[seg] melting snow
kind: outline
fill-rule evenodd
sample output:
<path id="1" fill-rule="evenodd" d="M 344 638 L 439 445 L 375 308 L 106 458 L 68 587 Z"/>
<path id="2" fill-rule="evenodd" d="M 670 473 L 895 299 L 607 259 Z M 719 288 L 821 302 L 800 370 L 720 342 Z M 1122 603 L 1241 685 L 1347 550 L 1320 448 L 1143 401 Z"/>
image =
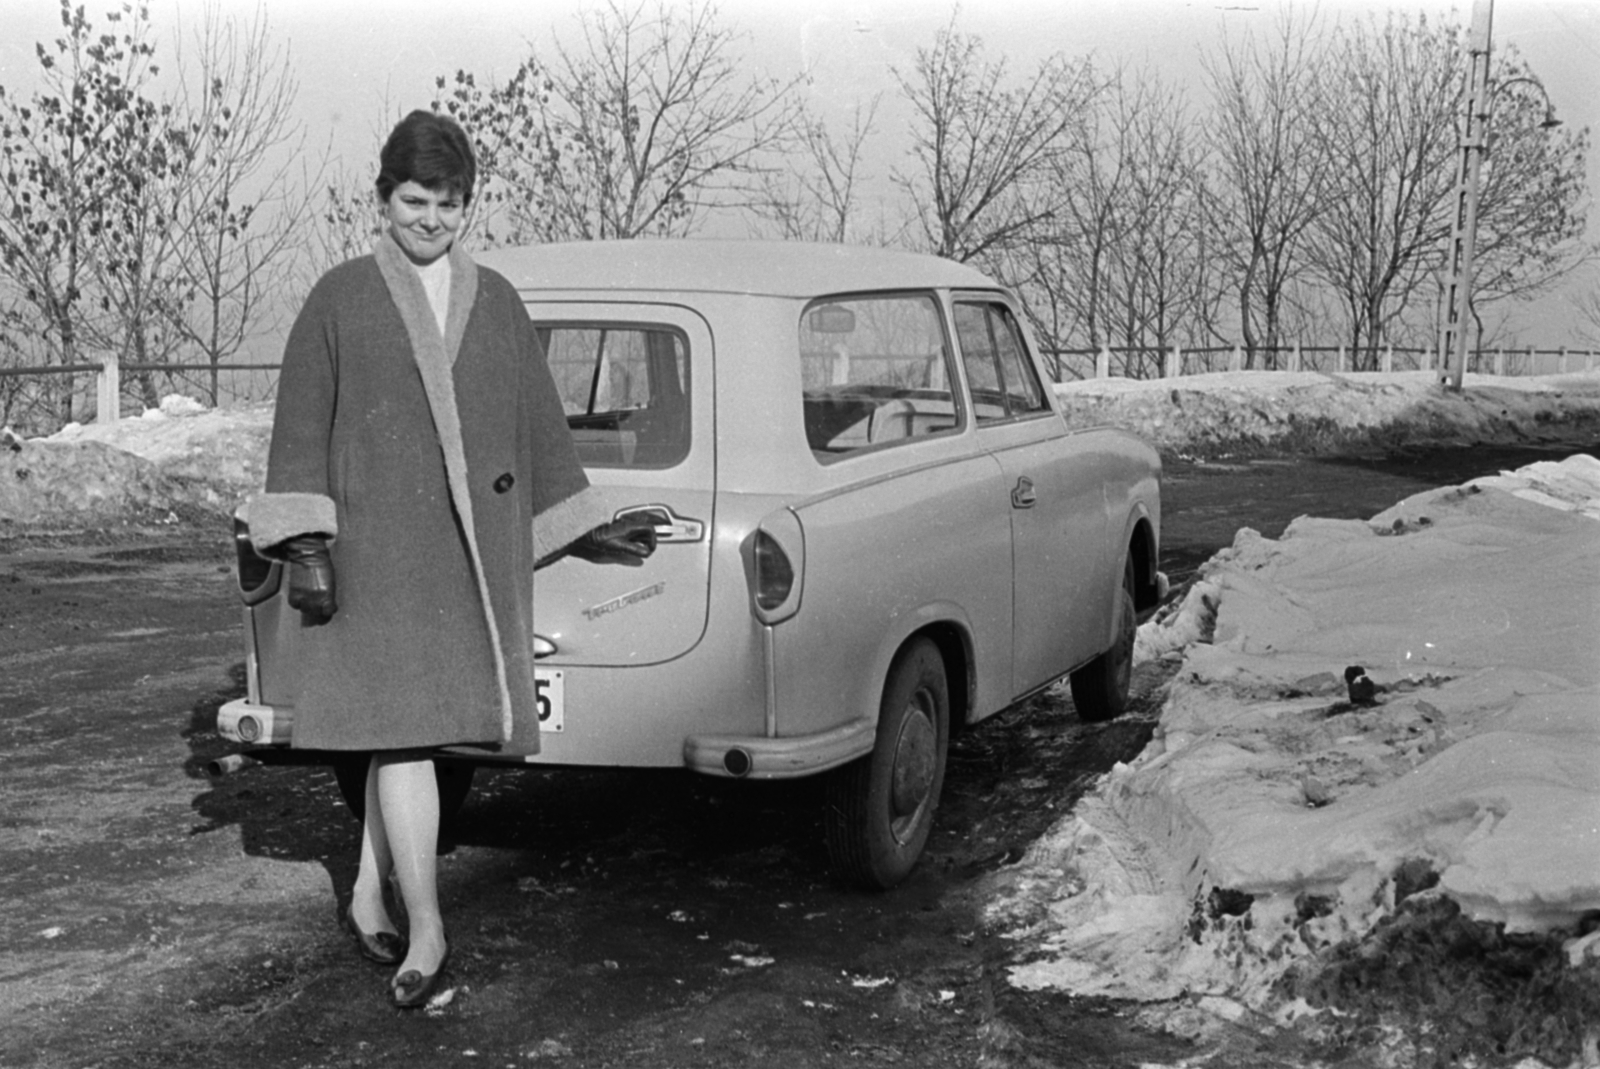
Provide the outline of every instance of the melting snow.
<path id="1" fill-rule="evenodd" d="M 1019 986 L 1147 1000 L 1213 993 L 1271 1010 L 1270 985 L 1294 962 L 1316 948 L 1363 934 L 1408 894 L 1448 895 L 1471 916 L 1521 932 L 1571 929 L 1600 902 L 1600 525 L 1600 460 L 1582 455 L 1411 497 L 1367 522 L 1301 518 L 1274 542 L 1248 529 L 1204 567 L 1180 608 L 1140 629 L 1140 656 L 1185 650 L 1152 743 L 1134 762 L 1119 766 L 1017 866 L 999 875 L 988 917 L 1031 950 L 1010 977 Z M 1359 664 L 1379 686 L 1375 705 L 1352 705 L 1342 673 Z M 1595 952 L 1592 940 L 1567 944 L 1573 958 Z"/>

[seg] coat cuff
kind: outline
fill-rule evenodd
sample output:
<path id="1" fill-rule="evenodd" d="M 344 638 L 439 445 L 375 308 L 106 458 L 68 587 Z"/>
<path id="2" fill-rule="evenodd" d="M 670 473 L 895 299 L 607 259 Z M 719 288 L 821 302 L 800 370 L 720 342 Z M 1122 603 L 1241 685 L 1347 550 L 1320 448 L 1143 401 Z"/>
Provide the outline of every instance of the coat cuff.
<path id="1" fill-rule="evenodd" d="M 586 532 L 609 521 L 612 516 L 592 487 L 587 487 L 536 515 L 533 520 L 534 561 L 540 561 L 569 545 Z"/>
<path id="2" fill-rule="evenodd" d="M 258 553 L 265 553 L 288 539 L 307 534 L 320 534 L 336 538 L 338 531 L 336 506 L 332 498 L 321 494 L 298 492 L 263 493 L 249 499 L 236 511 L 236 516 L 247 525 L 251 542 Z"/>

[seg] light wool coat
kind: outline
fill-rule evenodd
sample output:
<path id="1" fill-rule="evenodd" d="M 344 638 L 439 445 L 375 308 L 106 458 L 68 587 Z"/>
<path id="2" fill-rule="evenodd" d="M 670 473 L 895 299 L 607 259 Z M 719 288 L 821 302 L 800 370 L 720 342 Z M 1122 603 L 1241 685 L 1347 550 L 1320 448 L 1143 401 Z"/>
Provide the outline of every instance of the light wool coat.
<path id="1" fill-rule="evenodd" d="M 394 241 L 385 236 L 372 254 L 336 267 L 314 286 L 289 336 L 279 383 L 266 486 L 243 510 L 255 547 L 270 556 L 285 539 L 308 533 L 330 534 L 339 610 L 328 623 L 302 627 L 297 635 L 293 746 L 329 750 L 385 750 L 467 745 L 525 754 L 539 751 L 532 668 L 533 563 L 609 518 L 595 501 L 576 456 L 542 348 L 513 286 L 453 248 L 449 315 L 442 336 L 419 277 Z"/>

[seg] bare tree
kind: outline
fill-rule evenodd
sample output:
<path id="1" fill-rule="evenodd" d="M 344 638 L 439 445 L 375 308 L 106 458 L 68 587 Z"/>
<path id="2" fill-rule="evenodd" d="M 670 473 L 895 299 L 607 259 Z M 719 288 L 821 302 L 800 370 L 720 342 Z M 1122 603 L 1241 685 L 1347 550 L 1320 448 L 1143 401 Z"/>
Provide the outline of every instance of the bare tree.
<path id="1" fill-rule="evenodd" d="M 1005 60 L 987 61 L 980 37 L 956 32 L 954 17 L 929 48 L 919 49 L 910 72 L 895 71 L 896 80 L 915 113 L 908 170 L 895 172 L 894 180 L 911 202 L 924 247 L 933 253 L 964 262 L 1000 251 L 1052 217 L 1057 207 L 1048 180 L 1051 164 L 1079 136 L 1080 116 L 1095 93 L 1089 64 L 1056 54 L 1042 61 L 1037 70 L 1015 87 L 1010 85 Z"/>
<path id="2" fill-rule="evenodd" d="M 753 206 L 757 215 L 773 223 L 784 239 L 842 242 L 863 240 L 861 229 L 853 224 L 859 208 L 859 191 L 867 176 L 862 172 L 862 156 L 869 139 L 874 135 L 876 115 L 882 99 L 880 95 L 855 106 L 849 131 L 840 139 L 836 139 L 823 121 L 803 112 L 799 121 L 799 146 L 796 154 L 801 161 L 789 175 L 768 174 L 763 175 L 763 197 Z"/>
<path id="3" fill-rule="evenodd" d="M 305 139 L 291 113 L 297 90 L 286 51 L 272 43 L 265 11 L 259 7 L 249 22 L 222 16 L 215 0 L 207 5 L 195 37 L 196 59 L 191 68 L 179 49 L 179 132 L 190 161 L 180 194 L 175 225 L 177 273 L 187 301 L 172 316 L 177 335 L 208 364 L 210 402 L 218 403 L 220 366 L 252 338 L 274 325 L 268 318 L 278 306 L 273 268 L 297 251 L 309 213 L 308 200 L 290 177 L 290 160 L 299 155 Z"/>
<path id="4" fill-rule="evenodd" d="M 1129 86 L 1126 74 L 1117 77 L 1110 106 L 1124 149 L 1127 180 L 1118 210 L 1120 239 L 1109 246 L 1106 297 L 1115 331 L 1124 345 L 1165 347 L 1198 341 L 1196 329 L 1207 320 L 1200 165 L 1183 96 L 1153 73 L 1144 73 Z"/>
<path id="5" fill-rule="evenodd" d="M 281 149 L 292 89 L 282 55 L 269 48 L 264 15 L 244 29 L 209 8 L 198 36 L 199 61 L 173 92 L 161 93 L 147 8 L 129 2 L 106 15 L 103 30 L 62 0 L 63 35 L 49 47 L 38 45 L 39 86 L 27 100 L 0 90 L 0 148 L 5 181 L 0 183 L 0 282 L 7 327 L 26 331 L 34 361 L 74 366 L 90 360 L 125 368 L 124 385 L 150 407 L 159 401 L 158 383 L 182 375 L 153 368 L 199 352 L 211 367 L 211 394 L 216 398 L 216 367 L 256 329 L 263 309 L 263 274 L 293 238 L 298 199 L 283 197 L 282 172 L 267 171 L 267 157 Z M 72 419 L 72 379 L 49 378 L 43 388 L 57 419 Z M 270 227 L 260 213 L 265 204 L 288 210 Z"/>
<path id="6" fill-rule="evenodd" d="M 317 191 L 311 200 L 314 206 L 306 257 L 307 276 L 302 279 L 302 288 L 308 290 L 322 274 L 345 261 L 371 252 L 375 238 L 382 233 L 382 221 L 376 197 L 374 175 L 364 172 L 354 172 L 341 163 L 324 163 L 314 187 Z"/>
<path id="7" fill-rule="evenodd" d="M 137 105 L 153 73 L 146 14 L 127 5 L 105 17 L 111 28 L 99 33 L 83 11 L 62 0 L 60 14 L 63 32 L 50 46 L 36 45 L 40 87 L 28 98 L 0 87 L 0 266 L 8 299 L 4 311 L 7 334 L 31 340 L 22 359 L 61 365 L 81 364 L 112 336 L 94 289 L 106 227 L 126 224 L 114 218 L 112 200 L 127 179 L 125 151 L 118 139 L 138 133 L 139 123 L 127 123 L 126 111 Z M 49 418 L 73 419 L 73 377 L 49 377 L 34 391 Z"/>
<path id="8" fill-rule="evenodd" d="M 1238 327 L 1249 365 L 1254 365 L 1258 348 L 1276 351 L 1284 342 L 1284 319 L 1292 282 L 1308 270 L 1301 245 L 1318 212 L 1317 179 L 1319 154 L 1312 143 L 1316 128 L 1308 109 L 1313 106 L 1320 55 L 1317 18 L 1298 19 L 1290 9 L 1282 11 L 1270 41 L 1222 42 L 1217 52 L 1203 59 L 1214 101 L 1207 130 L 1215 171 L 1207 229 L 1213 236 L 1211 252 L 1231 270 L 1228 283 L 1237 300 Z"/>
<path id="9" fill-rule="evenodd" d="M 1117 70 L 1086 113 L 1084 137 L 1051 161 L 1049 185 L 1060 192 L 1050 224 L 1036 227 L 1025 244 L 1009 255 L 1007 274 L 1026 294 L 1035 331 L 1053 348 L 1110 346 L 1162 348 L 1178 342 L 1191 343 L 1210 320 L 1215 285 L 1209 282 L 1202 211 L 1204 187 L 1199 155 L 1183 95 L 1152 72 Z M 1148 370 L 1135 359 L 1127 370 L 1136 374 Z"/>
<path id="10" fill-rule="evenodd" d="M 1456 198 L 1455 178 L 1462 122 L 1466 42 L 1458 28 L 1392 16 L 1386 22 L 1366 21 L 1343 26 L 1334 36 L 1322 74 L 1315 113 L 1322 176 L 1317 193 L 1324 206 L 1309 233 L 1312 262 L 1343 314 L 1345 334 L 1363 366 L 1376 367 L 1381 344 L 1410 337 L 1431 342 L 1437 331 L 1438 300 Z M 1588 133 L 1547 135 L 1538 131 L 1544 95 L 1533 85 L 1537 80 L 1512 51 L 1495 61 L 1491 102 L 1499 112 L 1479 199 L 1479 253 L 1473 298 L 1479 302 L 1537 292 L 1581 262 L 1590 251 L 1579 238 L 1587 215 L 1582 163 Z"/>
<path id="11" fill-rule="evenodd" d="M 1126 140 L 1131 132 L 1125 122 L 1107 122 L 1107 118 L 1128 101 L 1119 92 L 1096 100 L 1086 115 L 1083 132 L 1066 151 L 1050 156 L 1047 182 L 1060 193 L 1051 219 L 1036 228 L 1031 240 L 1021 243 L 1012 254 L 1012 261 L 1023 261 L 1005 274 L 1029 295 L 1029 312 L 1034 329 L 1054 349 L 1081 343 L 1094 348 L 1108 343 L 1105 301 L 1109 257 L 1121 234 L 1121 207 L 1131 175 L 1132 155 Z"/>
<path id="12" fill-rule="evenodd" d="M 799 110 L 789 84 L 742 74 L 734 51 L 735 34 L 719 25 L 714 5 L 696 2 L 680 9 L 658 0 L 651 14 L 610 1 L 580 16 L 581 47 L 558 46 L 554 64 L 531 55 L 505 85 L 484 88 L 466 71 L 436 83 L 443 94 L 434 106 L 458 119 L 474 134 L 481 152 L 487 199 L 483 225 L 490 240 L 580 240 L 683 235 L 693 231 L 712 208 L 747 207 L 759 199 L 759 179 L 770 155 L 791 140 Z"/>
<path id="13" fill-rule="evenodd" d="M 1450 159 L 1456 148 L 1455 112 L 1460 86 L 1457 31 L 1448 26 L 1391 15 L 1385 21 L 1361 20 L 1340 27 L 1331 38 L 1312 116 L 1321 174 L 1317 192 L 1322 208 L 1308 232 L 1309 259 L 1342 313 L 1345 337 L 1363 366 L 1376 367 L 1379 347 L 1392 338 L 1421 289 L 1435 280 L 1434 270 L 1449 230 L 1443 208 L 1452 190 Z"/>
<path id="14" fill-rule="evenodd" d="M 183 281 L 178 277 L 175 260 L 180 223 L 179 208 L 192 163 L 181 132 L 172 125 L 172 107 L 130 90 L 114 106 L 110 135 L 101 143 L 103 167 L 98 177 L 107 195 L 97 228 L 90 233 L 95 242 L 92 270 L 98 304 L 108 314 L 98 343 L 121 366 L 133 365 L 123 384 L 136 391 L 145 408 L 159 403 L 155 374 L 143 364 L 168 362 L 183 341 L 175 327 L 187 298 Z"/>
<path id="15" fill-rule="evenodd" d="M 1571 303 L 1578 317 L 1578 334 L 1589 345 L 1600 346 L 1600 272 L 1591 265 L 1577 287 Z"/>
<path id="16" fill-rule="evenodd" d="M 1481 346 L 1483 328 L 1480 310 L 1496 300 L 1524 300 L 1544 291 L 1598 254 L 1595 243 L 1584 240 L 1589 202 L 1584 171 L 1591 132 L 1546 126 L 1545 97 L 1537 77 L 1512 48 L 1496 60 L 1489 145 L 1481 174 L 1473 278 L 1472 304 Z"/>
<path id="17" fill-rule="evenodd" d="M 552 240 L 551 200 L 559 154 L 547 136 L 551 111 L 558 106 L 552 99 L 553 84 L 536 55 L 524 60 L 505 83 L 480 85 L 475 74 L 459 69 L 449 81 L 442 76 L 435 79 L 439 95 L 432 108 L 459 121 L 472 139 L 480 177 L 466 231 L 477 232 L 487 244 L 525 244 Z M 334 192 L 344 186 L 329 186 L 329 221 L 337 220 L 347 233 L 353 220 L 364 217 L 351 194 Z"/>

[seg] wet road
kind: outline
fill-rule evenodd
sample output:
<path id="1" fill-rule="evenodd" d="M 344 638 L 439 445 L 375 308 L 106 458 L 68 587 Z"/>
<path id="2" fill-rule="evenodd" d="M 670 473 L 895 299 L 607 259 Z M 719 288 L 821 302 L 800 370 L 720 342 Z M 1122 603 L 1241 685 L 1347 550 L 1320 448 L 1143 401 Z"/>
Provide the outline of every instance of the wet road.
<path id="1" fill-rule="evenodd" d="M 983 875 L 1015 858 L 1114 763 L 1137 754 L 1153 727 L 1161 674 L 1142 670 L 1135 712 L 1111 725 L 1080 724 L 1066 698 L 1045 695 L 956 737 L 938 824 L 926 858 L 906 886 L 879 896 L 842 889 L 827 876 L 813 786 L 724 783 L 676 773 L 485 771 L 444 845 L 440 885 L 453 940 L 452 1001 L 435 1014 L 399 1015 L 385 1003 L 385 972 L 358 959 L 336 920 L 354 875 L 356 830 L 326 769 L 262 766 L 210 783 L 203 765 L 229 749 L 211 730 L 217 704 L 242 692 L 238 623 L 224 538 L 188 530 L 0 542 L 0 1012 L 0 1066 L 566 1065 L 571 1066 L 1071 1065 L 1128 1066 L 1193 1058 L 1203 1050 L 1139 1028 L 1134 1007 L 1015 992 L 1004 981 L 1010 947 L 976 920 Z M 1169 466 L 1165 490 L 1165 567 L 1178 583 L 1244 525 L 1275 537 L 1296 514 L 1367 517 L 1413 492 L 1568 452 L 1461 450 L 1406 458 Z M 1294 1065 L 1305 1052 L 1240 1035 L 1210 1065 Z"/>

